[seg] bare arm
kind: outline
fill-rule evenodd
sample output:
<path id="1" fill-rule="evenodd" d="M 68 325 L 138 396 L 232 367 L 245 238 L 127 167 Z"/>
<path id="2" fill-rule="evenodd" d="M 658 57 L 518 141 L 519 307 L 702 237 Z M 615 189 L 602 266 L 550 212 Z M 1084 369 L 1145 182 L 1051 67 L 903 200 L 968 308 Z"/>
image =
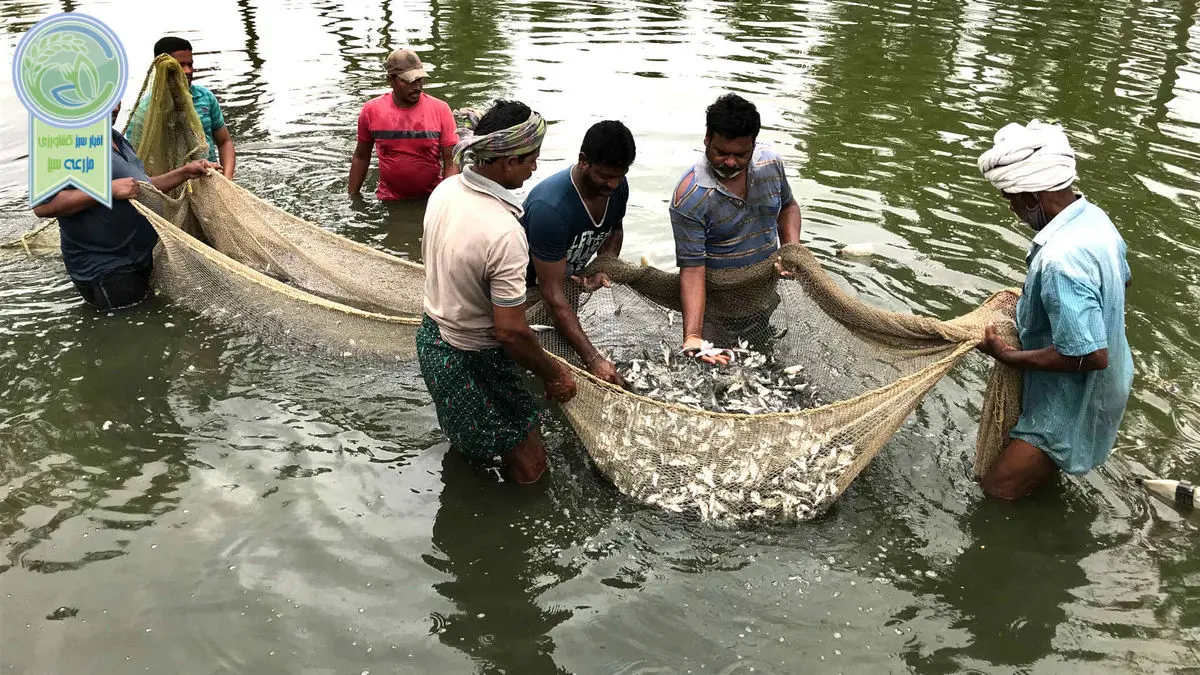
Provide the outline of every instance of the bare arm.
<path id="1" fill-rule="evenodd" d="M 81 190 L 69 188 L 60 191 L 50 201 L 40 204 L 33 209 L 34 214 L 40 218 L 53 218 L 73 215 L 99 203 Z"/>
<path id="2" fill-rule="evenodd" d="M 373 141 L 359 141 L 352 156 L 348 187 L 348 194 L 355 197 L 360 194 L 370 163 L 373 146 Z"/>
<path id="3" fill-rule="evenodd" d="M 228 179 L 232 180 L 234 174 L 235 156 L 234 146 L 231 135 L 227 126 L 223 126 L 212 134 L 218 147 L 219 161 L 223 169 L 224 176 Z"/>
<path id="4" fill-rule="evenodd" d="M 554 327 L 574 349 L 584 363 L 589 366 L 598 354 L 598 350 L 593 346 L 581 326 L 576 313 L 568 300 L 564 291 L 566 272 L 566 258 L 551 263 L 543 261 L 534 256 L 533 261 L 542 298 L 550 310 Z"/>
<path id="5" fill-rule="evenodd" d="M 777 219 L 778 232 L 781 245 L 800 242 L 801 224 L 801 216 L 799 206 L 797 202 L 793 200 L 790 204 L 782 209 Z"/>
<path id="6" fill-rule="evenodd" d="M 493 318 L 496 330 L 496 337 L 509 357 L 534 373 L 545 383 L 547 399 L 565 402 L 575 395 L 575 383 L 568 370 L 550 359 L 536 339 L 525 318 L 524 305 L 505 307 L 493 305 Z"/>
<path id="7" fill-rule="evenodd" d="M 459 173 L 459 170 L 453 159 L 454 146 L 447 146 L 442 148 L 442 158 L 443 178 L 449 178 Z"/>
<path id="8" fill-rule="evenodd" d="M 1052 346 L 1036 350 L 1018 350 L 1007 343 L 996 333 L 993 327 L 988 326 L 985 332 L 985 338 L 979 346 L 980 351 L 992 356 L 1000 362 L 1020 370 L 1032 370 L 1069 373 L 1097 371 L 1106 369 L 1108 365 L 1108 356 L 1107 349 L 1101 349 L 1082 356 L 1069 356 L 1061 354 Z"/>
<path id="9" fill-rule="evenodd" d="M 622 248 L 623 240 L 623 223 L 619 223 L 610 233 L 598 251 L 598 255 L 603 256 L 619 257 Z"/>
<path id="10" fill-rule="evenodd" d="M 680 268 L 681 300 L 681 306 L 683 318 L 684 342 L 686 346 L 690 337 L 698 344 L 702 333 L 706 302 L 706 266 L 700 265 Z"/>
<path id="11" fill-rule="evenodd" d="M 195 160 L 172 171 L 150 178 L 150 182 L 158 191 L 169 192 L 189 179 L 203 177 L 209 168 L 221 169 L 220 165 L 204 160 Z"/>
<path id="12" fill-rule="evenodd" d="M 1107 349 L 1102 349 L 1080 357 L 1062 355 L 1052 346 L 1037 350 L 1018 350 L 1011 348 L 998 354 L 996 358 L 1001 362 L 1020 370 L 1033 370 L 1057 372 L 1086 372 L 1104 370 L 1108 365 Z"/>
<path id="13" fill-rule="evenodd" d="M 41 204 L 34 208 L 34 214 L 41 218 L 52 218 L 73 215 L 99 203 L 81 190 L 68 188 L 59 192 L 48 202 Z M 137 182 L 132 178 L 120 178 L 112 181 L 112 200 L 127 200 L 136 198 L 138 191 Z"/>

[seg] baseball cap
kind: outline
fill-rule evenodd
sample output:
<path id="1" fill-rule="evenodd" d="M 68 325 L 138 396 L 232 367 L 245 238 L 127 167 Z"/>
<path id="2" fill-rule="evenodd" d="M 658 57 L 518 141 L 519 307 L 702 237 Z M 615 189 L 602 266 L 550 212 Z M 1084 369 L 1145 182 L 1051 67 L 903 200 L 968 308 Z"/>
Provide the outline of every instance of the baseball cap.
<path id="1" fill-rule="evenodd" d="M 409 49 L 397 49 L 388 56 L 386 62 L 386 70 L 389 75 L 398 75 L 407 83 L 427 76 L 424 67 L 416 52 Z"/>

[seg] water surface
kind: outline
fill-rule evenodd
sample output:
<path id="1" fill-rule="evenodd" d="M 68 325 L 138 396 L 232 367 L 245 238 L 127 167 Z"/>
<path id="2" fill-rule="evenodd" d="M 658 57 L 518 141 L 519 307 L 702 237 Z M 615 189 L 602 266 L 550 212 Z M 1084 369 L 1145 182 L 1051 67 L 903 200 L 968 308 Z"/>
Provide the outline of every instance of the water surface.
<path id="1" fill-rule="evenodd" d="M 0 1 L 0 48 L 9 62 L 21 34 L 40 18 L 71 8 L 97 16 L 119 32 L 137 75 L 125 98 L 128 112 L 158 36 L 171 32 L 193 40 L 199 81 L 217 93 L 238 146 L 238 181 L 266 200 L 357 240 L 418 260 L 421 205 L 353 204 L 344 194 L 358 108 L 387 87 L 380 66 L 389 49 L 410 44 L 433 67 L 428 91 L 459 108 L 515 96 L 542 112 L 552 123 L 534 183 L 571 162 L 585 129 L 599 119 L 621 118 L 638 139 L 624 256 L 673 267 L 666 199 L 702 144 L 704 107 L 723 91 L 739 91 L 760 106 L 767 140 L 785 157 L 803 215 L 803 240 L 846 285 L 877 306 L 947 318 L 968 311 L 999 288 L 1021 285 L 1028 237 L 974 166 L 997 127 L 1035 117 L 1063 121 L 1079 153 L 1080 189 L 1109 213 L 1129 244 L 1132 277 L 1127 324 L 1138 367 L 1133 398 L 1112 462 L 1083 480 L 1068 480 L 1017 506 L 987 502 L 970 478 L 969 461 L 987 362 L 977 357 L 943 382 L 824 519 L 795 526 L 722 531 L 633 505 L 600 479 L 560 413 L 547 428 L 553 467 L 544 484 L 525 490 L 469 469 L 448 453 L 415 365 L 386 370 L 334 364 L 280 352 L 159 301 L 115 317 L 99 316 L 81 304 L 55 257 L 0 256 L 0 673 L 254 672 L 713 673 L 1200 672 L 1200 522 L 1145 496 L 1131 479 L 1142 471 L 1200 481 L 1200 363 L 1195 326 L 1200 288 L 1200 39 L 1195 0 L 997 2 L 992 0 L 749 2 L 615 2 L 218 0 L 185 9 L 144 0 Z M 4 69 L 0 97 L 0 213 L 8 222 L 28 217 L 23 112 Z M 839 246 L 873 241 L 880 255 L 866 261 L 837 258 Z"/>

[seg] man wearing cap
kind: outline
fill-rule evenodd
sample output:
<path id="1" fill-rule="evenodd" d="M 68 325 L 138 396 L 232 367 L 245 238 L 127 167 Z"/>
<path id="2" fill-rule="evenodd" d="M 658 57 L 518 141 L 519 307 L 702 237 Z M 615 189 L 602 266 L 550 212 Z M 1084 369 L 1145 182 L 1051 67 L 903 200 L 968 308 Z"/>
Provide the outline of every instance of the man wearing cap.
<path id="1" fill-rule="evenodd" d="M 459 141 L 452 111 L 446 103 L 423 92 L 426 75 L 423 65 L 416 53 L 408 49 L 400 49 L 389 54 L 385 66 L 392 91 L 371 100 L 364 105 L 358 117 L 357 144 L 352 158 L 347 191 L 353 197 L 359 196 L 369 167 L 373 148 L 379 153 L 379 178 L 376 194 L 380 201 L 394 201 L 427 197 L 442 180 L 456 174 L 458 170 L 453 161 L 453 147 Z"/>
<path id="2" fill-rule="evenodd" d="M 1104 462 L 1112 450 L 1128 399 L 1133 377 L 1133 361 L 1125 330 L 1125 290 L 1132 278 L 1126 259 L 1126 244 L 1104 211 L 1070 188 L 1076 178 L 1074 153 L 1062 128 L 1033 120 L 1028 126 L 1012 123 L 996 132 L 994 147 L 979 158 L 979 169 L 1009 203 L 1011 211 L 1036 232 L 1027 255 L 1028 274 L 1015 314 L 1021 349 L 1008 345 L 990 325 L 978 349 L 1023 373 L 1022 412 L 1002 453 L 980 483 L 989 496 L 1010 500 L 1022 497 L 1059 471 L 1082 476 Z"/>
<path id="3" fill-rule="evenodd" d="M 547 125 L 543 118 L 521 102 L 499 101 L 483 116 L 456 149 L 455 161 L 464 166 L 461 173 L 441 182 L 429 198 L 423 224 L 422 254 L 425 266 L 424 316 L 415 341 L 422 376 L 436 408 L 438 420 L 452 447 L 474 464 L 503 464 L 511 480 L 521 484 L 535 483 L 546 469 L 546 453 L 539 429 L 540 414 L 531 394 L 525 389 L 518 365 L 530 370 L 543 381 L 547 399 L 564 402 L 574 397 L 576 386 L 569 369 L 546 354 L 525 319 L 526 281 L 530 250 L 520 220 L 523 202 L 513 194 L 534 172 Z"/>

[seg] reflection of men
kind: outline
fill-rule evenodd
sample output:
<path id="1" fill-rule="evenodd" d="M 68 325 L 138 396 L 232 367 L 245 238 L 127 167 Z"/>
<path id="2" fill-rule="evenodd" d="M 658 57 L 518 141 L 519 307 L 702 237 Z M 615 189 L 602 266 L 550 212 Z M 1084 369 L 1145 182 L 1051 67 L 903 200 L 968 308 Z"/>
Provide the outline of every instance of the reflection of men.
<path id="1" fill-rule="evenodd" d="M 581 280 L 576 277 L 598 252 L 606 255 L 619 256 L 623 238 L 623 220 L 629 196 L 626 174 L 635 157 L 634 139 L 628 129 L 619 121 L 602 121 L 592 126 L 585 134 L 577 163 L 549 177 L 534 188 L 526 200 L 523 221 L 528 238 L 531 260 L 527 274 L 529 286 L 537 285 L 557 330 L 572 346 L 593 375 L 610 382 L 620 383 L 615 367 L 591 343 L 582 328 L 575 310 L 564 293 L 564 283 L 568 276 L 584 282 L 589 291 L 608 284 L 607 274 L 599 273 L 596 279 Z"/>
<path id="2" fill-rule="evenodd" d="M 674 193 L 670 210 L 680 277 L 684 336 L 683 349 L 691 351 L 701 347 L 706 301 L 706 270 L 744 268 L 766 260 L 776 253 L 780 244 L 799 242 L 801 221 L 799 207 L 792 195 L 782 159 L 765 145 L 755 142 L 761 126 L 759 114 L 752 103 L 734 94 L 726 94 L 708 107 L 704 157 L 681 178 Z M 728 362 L 728 356 L 704 357 L 707 361 Z"/>
<path id="3" fill-rule="evenodd" d="M 203 176 L 210 167 L 220 169 L 219 165 L 203 160 L 197 160 L 165 174 L 151 178 L 146 175 L 143 164 L 125 137 L 114 127 L 112 131 L 113 148 L 111 162 L 113 204 L 111 209 L 104 207 L 79 189 L 65 188 L 34 208 L 35 216 L 58 219 L 63 259 L 67 272 L 82 297 L 100 310 L 105 311 L 136 305 L 146 299 L 153 261 L 152 254 L 159 237 L 150 222 L 128 202 L 138 196 L 138 181 L 149 182 L 160 191 L 167 192 L 191 178 Z M 111 113 L 114 124 L 120 109 L 119 104 Z"/>
<path id="4" fill-rule="evenodd" d="M 208 148 L 208 161 L 220 163 L 226 178 L 233 179 L 235 163 L 235 153 L 233 141 L 217 99 L 209 89 L 193 82 L 194 72 L 193 50 L 190 42 L 181 38 L 168 36 L 160 39 L 154 46 L 154 57 L 167 54 L 179 63 L 188 81 L 194 109 L 200 119 Z M 150 101 L 149 93 L 139 103 L 130 122 L 130 137 L 139 140 Z"/>
<path id="5" fill-rule="evenodd" d="M 995 146 L 979 159 L 980 170 L 1009 202 L 1011 210 L 1037 232 L 1027 256 L 1028 274 L 1017 309 L 1017 324 L 1022 350 L 1011 347 L 989 327 L 979 348 L 999 361 L 1024 371 L 1022 413 L 1004 450 L 980 484 L 989 495 L 1006 499 L 1020 498 L 1059 470 L 1081 476 L 1104 462 L 1112 449 L 1126 406 L 1133 378 L 1133 358 L 1125 336 L 1124 297 L 1130 278 L 1125 243 L 1105 212 L 1069 188 L 1076 178 L 1074 153 L 1062 128 L 1033 121 L 1026 127 L 1011 123 L 995 134 Z"/>
<path id="6" fill-rule="evenodd" d="M 568 368 L 548 358 L 525 320 L 527 243 L 519 221 L 521 201 L 509 191 L 519 188 L 533 173 L 547 125 L 541 117 L 519 102 L 499 102 L 478 121 L 473 136 L 462 144 L 464 171 L 439 185 L 430 197 L 424 222 L 423 257 L 425 266 L 424 319 L 416 338 L 421 373 L 434 403 L 440 425 L 454 447 L 472 461 L 483 463 L 499 457 L 513 480 L 523 484 L 537 482 L 546 467 L 545 448 L 540 435 L 538 409 L 515 366 L 520 363 L 544 380 L 547 399 L 565 402 L 575 395 L 575 384 Z"/>
<path id="7" fill-rule="evenodd" d="M 391 53 L 385 64 L 392 91 L 375 98 L 365 104 L 358 117 L 357 143 L 351 162 L 348 191 L 351 196 L 359 196 L 369 166 L 373 147 L 379 154 L 379 179 L 376 194 L 380 202 L 428 197 L 441 181 L 459 172 L 451 156 L 458 137 L 455 120 L 449 106 L 445 102 L 422 92 L 427 73 L 415 51 L 401 49 Z"/>

